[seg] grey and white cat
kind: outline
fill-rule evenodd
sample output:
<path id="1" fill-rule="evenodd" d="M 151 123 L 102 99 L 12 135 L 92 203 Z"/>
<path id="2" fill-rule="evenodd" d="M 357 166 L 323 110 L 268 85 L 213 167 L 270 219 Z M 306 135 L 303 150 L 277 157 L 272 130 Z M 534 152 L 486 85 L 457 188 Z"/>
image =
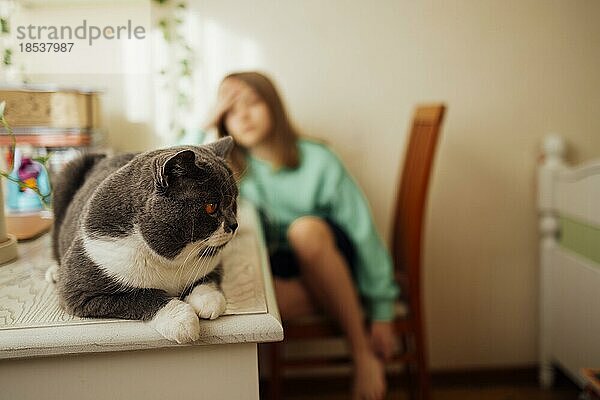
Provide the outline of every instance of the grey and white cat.
<path id="1" fill-rule="evenodd" d="M 145 320 L 167 339 L 182 343 L 198 340 L 200 330 L 199 317 L 214 319 L 224 312 L 226 303 L 221 288 L 220 250 L 231 240 L 237 227 L 236 214 L 237 187 L 234 177 L 225 160 L 233 145 L 232 138 L 228 137 L 204 146 L 182 146 L 136 154 L 126 154 L 110 157 L 98 154 L 87 154 L 67 164 L 54 184 L 54 207 L 53 252 L 58 264 L 58 270 L 49 270 L 48 276 L 56 281 L 61 305 L 68 313 L 84 317 L 106 317 Z"/>

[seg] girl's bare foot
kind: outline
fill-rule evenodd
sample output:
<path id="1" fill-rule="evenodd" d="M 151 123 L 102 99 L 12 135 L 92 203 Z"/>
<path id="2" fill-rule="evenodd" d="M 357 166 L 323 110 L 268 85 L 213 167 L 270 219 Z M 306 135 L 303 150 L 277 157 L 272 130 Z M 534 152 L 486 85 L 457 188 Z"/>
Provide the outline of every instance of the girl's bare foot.
<path id="1" fill-rule="evenodd" d="M 365 351 L 354 358 L 354 377 L 353 400 L 382 400 L 385 396 L 386 390 L 385 373 L 384 366 L 372 351 Z"/>

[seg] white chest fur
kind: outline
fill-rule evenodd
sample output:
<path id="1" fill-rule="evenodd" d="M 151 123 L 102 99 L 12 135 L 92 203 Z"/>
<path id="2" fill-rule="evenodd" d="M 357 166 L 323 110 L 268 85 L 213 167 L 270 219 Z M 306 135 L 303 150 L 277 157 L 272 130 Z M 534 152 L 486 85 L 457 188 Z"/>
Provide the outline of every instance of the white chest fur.
<path id="1" fill-rule="evenodd" d="M 220 260 L 220 254 L 210 257 L 199 257 L 201 245 L 199 242 L 188 244 L 178 256 L 172 260 L 161 256 L 152 250 L 144 240 L 139 230 L 135 229 L 131 235 L 121 238 L 108 238 L 92 239 L 84 235 L 84 245 L 87 255 L 109 276 L 118 281 L 131 287 L 144 288 L 153 288 L 165 290 L 170 296 L 178 296 L 188 286 L 209 273 L 217 266 Z"/>

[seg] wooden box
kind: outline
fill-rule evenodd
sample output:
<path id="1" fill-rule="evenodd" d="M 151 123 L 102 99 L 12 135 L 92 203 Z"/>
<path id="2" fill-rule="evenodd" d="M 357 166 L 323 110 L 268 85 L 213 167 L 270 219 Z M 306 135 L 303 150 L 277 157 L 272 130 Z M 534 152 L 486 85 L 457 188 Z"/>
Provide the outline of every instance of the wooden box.
<path id="1" fill-rule="evenodd" d="M 70 128 L 91 129 L 98 127 L 99 103 L 97 97 L 97 93 L 74 90 L 51 90 L 20 88 L 0 88 L 0 101 L 6 101 L 5 118 L 13 128 L 26 127 Z"/>

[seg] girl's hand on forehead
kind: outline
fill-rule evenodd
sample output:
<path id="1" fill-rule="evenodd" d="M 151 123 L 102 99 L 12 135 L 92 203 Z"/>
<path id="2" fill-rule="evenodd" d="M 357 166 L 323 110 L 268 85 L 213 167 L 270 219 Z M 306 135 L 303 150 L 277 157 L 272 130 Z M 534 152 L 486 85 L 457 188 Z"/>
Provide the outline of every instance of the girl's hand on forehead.
<path id="1" fill-rule="evenodd" d="M 245 87 L 244 83 L 234 78 L 229 78 L 223 81 L 218 91 L 218 100 L 229 100 L 242 92 Z"/>
<path id="2" fill-rule="evenodd" d="M 238 99 L 245 89 L 243 82 L 240 81 L 233 78 L 228 78 L 223 82 L 219 88 L 217 98 L 217 102 L 210 113 L 204 125 L 204 129 L 207 130 L 215 126 L 223 116 L 233 105 Z"/>

